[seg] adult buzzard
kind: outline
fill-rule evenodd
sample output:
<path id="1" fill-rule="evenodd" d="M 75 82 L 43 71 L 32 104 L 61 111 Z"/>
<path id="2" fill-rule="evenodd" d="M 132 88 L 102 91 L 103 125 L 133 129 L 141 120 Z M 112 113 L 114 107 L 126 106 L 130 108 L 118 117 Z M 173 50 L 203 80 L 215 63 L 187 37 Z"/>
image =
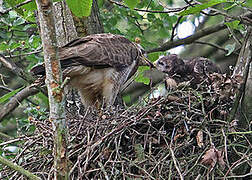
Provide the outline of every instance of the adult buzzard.
<path id="1" fill-rule="evenodd" d="M 122 86 L 137 70 L 139 64 L 144 58 L 143 49 L 138 45 L 119 35 L 107 34 L 95 34 L 74 40 L 59 49 L 59 57 L 64 78 L 69 76 L 70 80 L 68 85 L 77 89 L 81 97 L 82 103 L 86 106 L 94 106 L 97 108 L 103 105 L 107 106 L 113 104 Z M 45 69 L 43 65 L 39 65 L 32 68 L 31 72 L 35 75 L 45 75 Z"/>

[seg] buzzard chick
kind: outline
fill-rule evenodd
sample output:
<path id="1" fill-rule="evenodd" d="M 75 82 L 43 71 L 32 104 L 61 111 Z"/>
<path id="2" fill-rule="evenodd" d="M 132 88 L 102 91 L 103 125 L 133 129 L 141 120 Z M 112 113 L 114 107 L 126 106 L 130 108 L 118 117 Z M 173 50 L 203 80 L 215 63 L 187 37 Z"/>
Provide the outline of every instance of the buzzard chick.
<path id="1" fill-rule="evenodd" d="M 104 104 L 106 106 L 113 104 L 122 86 L 137 70 L 140 60 L 144 59 L 143 50 L 140 46 L 119 35 L 107 34 L 96 34 L 77 39 L 58 49 L 60 62 L 64 78 L 70 77 L 69 86 L 77 89 L 81 97 L 82 103 L 86 106 L 94 106 L 97 108 Z M 32 68 L 31 72 L 35 75 L 45 75 L 45 70 L 44 65 L 39 65 Z"/>
<path id="2" fill-rule="evenodd" d="M 176 54 L 172 54 L 163 57 L 154 62 L 154 66 L 159 70 L 165 73 L 166 75 L 166 86 L 168 81 L 173 83 L 169 86 L 173 86 L 176 85 L 171 79 L 171 78 L 175 80 L 175 82 L 180 83 L 186 81 L 191 81 L 191 86 L 193 87 L 197 87 L 197 84 L 201 83 L 203 81 L 207 78 L 209 74 L 216 73 L 221 73 L 220 69 L 211 61 L 206 58 L 201 57 L 197 57 L 190 60 L 185 61 L 177 56 Z"/>

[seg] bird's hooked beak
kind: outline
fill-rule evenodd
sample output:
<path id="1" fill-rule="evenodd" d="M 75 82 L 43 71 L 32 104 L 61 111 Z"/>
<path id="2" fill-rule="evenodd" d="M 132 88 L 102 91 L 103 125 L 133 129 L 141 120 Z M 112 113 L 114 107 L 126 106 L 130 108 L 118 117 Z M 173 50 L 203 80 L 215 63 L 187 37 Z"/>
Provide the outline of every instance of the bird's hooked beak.
<path id="1" fill-rule="evenodd" d="M 153 63 L 149 60 L 148 61 L 147 54 L 143 48 L 140 44 L 140 39 L 136 38 L 135 42 L 136 40 L 135 45 L 140 49 L 141 53 L 141 56 L 139 62 L 139 66 L 149 66 L 150 68 L 154 68 L 154 67 Z"/>
<path id="2" fill-rule="evenodd" d="M 142 57 L 141 57 L 139 62 L 139 66 L 149 66 L 150 68 L 154 68 L 155 67 L 153 63 L 146 57 L 148 55 L 142 55 Z"/>

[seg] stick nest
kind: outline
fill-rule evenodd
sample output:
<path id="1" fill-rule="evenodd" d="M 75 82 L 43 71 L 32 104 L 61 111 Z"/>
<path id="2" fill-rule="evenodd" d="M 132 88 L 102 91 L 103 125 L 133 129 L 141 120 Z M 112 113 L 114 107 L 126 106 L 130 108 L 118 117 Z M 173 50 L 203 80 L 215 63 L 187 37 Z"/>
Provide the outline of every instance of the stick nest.
<path id="1" fill-rule="evenodd" d="M 69 129 L 69 139 L 68 150 L 70 174 L 71 179 L 179 179 L 183 177 L 191 179 L 213 177 L 217 178 L 246 177 L 251 174 L 252 145 L 246 133 L 250 127 L 241 130 L 239 124 L 235 118 L 228 120 L 240 82 L 239 77 L 232 79 L 224 75 L 214 74 L 210 78 L 212 83 L 204 82 L 195 90 L 182 85 L 175 90 L 171 90 L 163 97 L 142 100 L 138 105 L 134 105 L 127 109 L 113 108 L 96 112 L 91 109 L 81 110 L 75 102 L 68 103 L 68 110 L 67 117 Z M 31 124 L 37 128 L 34 133 L 29 135 L 24 134 L 16 139 L 20 150 L 12 160 L 43 179 L 52 179 L 54 171 L 53 164 L 53 131 L 52 124 L 48 119 L 42 120 L 39 116 L 29 118 Z M 4 166 L 2 173 L 2 178 L 25 179 L 25 177 Z M 7 146 L 14 143 L 10 141 L 4 145 Z"/>

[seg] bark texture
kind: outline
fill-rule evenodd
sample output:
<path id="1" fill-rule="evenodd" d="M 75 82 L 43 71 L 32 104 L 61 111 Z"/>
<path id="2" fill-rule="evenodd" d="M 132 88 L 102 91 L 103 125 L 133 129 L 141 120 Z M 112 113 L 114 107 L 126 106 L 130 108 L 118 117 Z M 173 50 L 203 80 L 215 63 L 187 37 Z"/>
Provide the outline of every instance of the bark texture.
<path id="1" fill-rule="evenodd" d="M 250 122 L 251 124 L 252 116 L 252 69 L 251 65 L 252 51 L 252 28 L 248 27 L 247 33 L 245 37 L 243 45 L 240 52 L 239 57 L 236 64 L 235 69 L 233 76 L 239 75 L 243 77 L 243 84 L 241 84 L 245 87 L 241 87 L 240 91 L 241 100 L 238 102 L 242 101 L 238 108 L 239 111 L 238 111 L 237 115 L 240 121 L 241 125 L 245 127 L 249 127 Z"/>
<path id="2" fill-rule="evenodd" d="M 91 13 L 89 17 L 84 17 L 80 18 L 73 15 L 75 27 L 79 37 L 83 37 L 92 34 L 104 33 L 104 29 L 99 17 L 100 15 L 97 3 L 97 0 L 93 0 L 92 8 Z"/>
<path id="3" fill-rule="evenodd" d="M 44 54 L 44 59 L 46 71 L 46 82 L 48 90 L 49 103 L 50 107 L 50 120 L 52 121 L 54 133 L 54 167 L 55 171 L 54 175 L 54 179 L 68 179 L 68 170 L 67 143 L 67 129 L 65 115 L 65 103 L 64 92 L 61 87 L 62 83 L 62 74 L 59 60 L 58 59 L 57 46 L 54 14 L 52 0 L 35 0 L 38 8 L 38 15 L 40 24 L 41 36 L 43 46 Z"/>
<path id="4" fill-rule="evenodd" d="M 77 38 L 77 34 L 76 29 L 74 25 L 73 16 L 72 18 L 71 12 L 67 5 L 65 1 L 59 1 L 61 2 L 54 3 L 55 20 L 55 24 L 57 43 L 59 47 L 60 47 Z"/>

